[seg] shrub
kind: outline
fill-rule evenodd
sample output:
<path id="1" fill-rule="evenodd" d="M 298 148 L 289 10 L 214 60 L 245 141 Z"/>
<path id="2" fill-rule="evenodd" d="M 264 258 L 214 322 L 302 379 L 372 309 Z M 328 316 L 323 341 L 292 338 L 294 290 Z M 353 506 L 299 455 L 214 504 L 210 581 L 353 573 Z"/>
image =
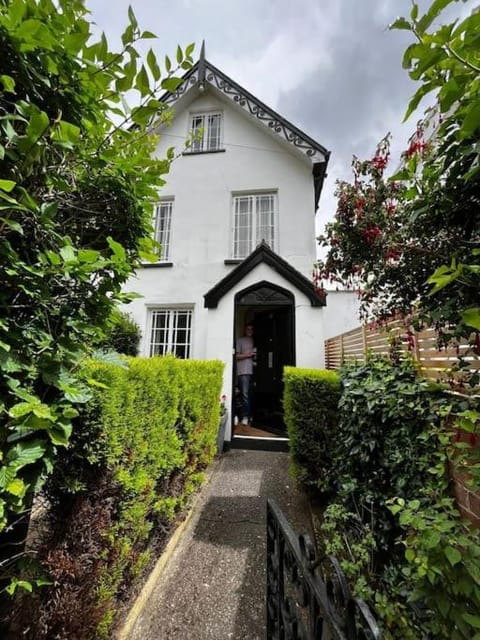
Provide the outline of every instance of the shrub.
<path id="1" fill-rule="evenodd" d="M 184 506 L 188 497 L 203 479 L 203 471 L 214 457 L 220 416 L 218 399 L 222 380 L 222 363 L 183 361 L 171 357 L 146 359 L 130 359 L 126 367 L 92 362 L 84 369 L 83 375 L 95 388 L 94 397 L 78 419 L 71 445 L 55 469 L 45 489 L 52 506 L 49 513 L 50 531 L 38 550 L 46 570 L 55 583 L 34 596 L 21 613 L 23 638 L 105 638 L 109 636 L 119 602 L 128 592 L 127 587 L 148 563 L 151 550 L 163 545 L 170 526 Z"/>
<path id="2" fill-rule="evenodd" d="M 288 429 L 290 450 L 293 464 L 293 470 L 298 479 L 307 487 L 329 493 L 332 487 L 333 459 L 334 444 L 337 438 L 338 420 L 338 404 L 340 396 L 340 379 L 338 373 L 331 371 L 286 367 L 284 377 L 285 382 L 284 399 L 285 421 Z"/>
<path id="3" fill-rule="evenodd" d="M 327 508 L 320 531 L 325 552 L 337 555 L 356 595 L 363 597 L 376 612 L 382 625 L 386 640 L 428 638 L 466 640 L 477 636 L 480 620 L 478 612 L 480 605 L 480 535 L 463 521 L 450 496 L 447 460 L 452 440 L 443 423 L 446 417 L 462 408 L 463 401 L 444 396 L 439 387 L 419 378 L 412 362 L 371 356 L 365 364 L 348 365 L 342 371 L 342 393 L 339 405 L 339 419 L 335 446 L 330 452 L 332 462 L 331 481 L 336 488 L 335 501 Z"/>
<path id="4" fill-rule="evenodd" d="M 109 326 L 105 332 L 104 339 L 100 342 L 99 347 L 106 350 L 112 350 L 124 355 L 137 357 L 141 335 L 141 331 L 139 326 L 128 313 L 115 310 L 112 314 Z"/>
<path id="5" fill-rule="evenodd" d="M 347 365 L 342 372 L 342 394 L 339 404 L 339 423 L 333 458 L 335 488 L 351 510 L 358 510 L 365 521 L 372 523 L 379 549 L 389 555 L 394 551 L 398 530 L 395 519 L 384 502 L 390 498 L 415 496 L 422 491 L 430 477 L 429 469 L 435 464 L 438 453 L 438 431 L 442 419 L 435 412 L 436 398 L 428 389 L 428 382 L 418 377 L 414 363 L 407 360 L 392 363 L 387 356 L 370 356 L 365 364 Z"/>

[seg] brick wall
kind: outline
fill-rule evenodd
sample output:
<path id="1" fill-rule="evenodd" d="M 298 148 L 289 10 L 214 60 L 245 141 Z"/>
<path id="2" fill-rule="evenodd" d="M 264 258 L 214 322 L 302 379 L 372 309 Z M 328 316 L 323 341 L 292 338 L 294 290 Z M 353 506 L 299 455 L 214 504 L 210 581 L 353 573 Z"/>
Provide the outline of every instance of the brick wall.
<path id="1" fill-rule="evenodd" d="M 480 488 L 472 486 L 471 477 L 468 472 L 468 467 L 462 467 L 454 462 L 452 462 L 449 469 L 451 477 L 453 481 L 453 488 L 458 507 L 463 516 L 471 522 L 476 527 L 480 527 Z M 464 432 L 460 430 L 456 430 L 455 440 L 472 444 L 471 440 L 472 434 Z"/>

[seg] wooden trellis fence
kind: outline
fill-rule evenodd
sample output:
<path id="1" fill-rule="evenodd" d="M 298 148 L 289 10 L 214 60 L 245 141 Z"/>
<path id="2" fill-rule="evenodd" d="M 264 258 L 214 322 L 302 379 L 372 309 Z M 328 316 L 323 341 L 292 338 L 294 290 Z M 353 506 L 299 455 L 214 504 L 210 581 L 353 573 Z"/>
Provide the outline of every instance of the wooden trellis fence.
<path id="1" fill-rule="evenodd" d="M 345 362 L 355 360 L 363 362 L 368 352 L 387 355 L 390 351 L 391 339 L 396 338 L 402 351 L 411 353 L 418 362 L 420 370 L 423 376 L 434 379 L 461 378 L 462 372 L 451 372 L 452 368 L 457 368 L 462 356 L 469 370 L 480 369 L 480 359 L 472 351 L 471 347 L 466 343 L 461 343 L 447 348 L 439 347 L 438 336 L 433 328 L 426 328 L 419 332 L 411 330 L 409 335 L 404 322 L 400 320 L 393 320 L 384 327 L 370 327 L 366 325 L 337 336 L 325 340 L 325 365 L 327 369 L 337 369 Z"/>

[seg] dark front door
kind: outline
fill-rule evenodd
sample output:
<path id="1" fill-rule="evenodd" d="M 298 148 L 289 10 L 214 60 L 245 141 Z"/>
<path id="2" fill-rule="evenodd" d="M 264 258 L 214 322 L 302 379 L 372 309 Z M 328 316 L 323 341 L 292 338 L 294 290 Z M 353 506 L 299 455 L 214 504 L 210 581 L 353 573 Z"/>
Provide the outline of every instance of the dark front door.
<path id="1" fill-rule="evenodd" d="M 257 349 L 257 354 L 254 378 L 254 414 L 255 424 L 269 431 L 285 434 L 282 405 L 283 391 L 283 366 L 294 364 L 293 334 L 292 327 L 292 308 L 288 306 L 255 311 L 253 318 L 255 345 Z"/>

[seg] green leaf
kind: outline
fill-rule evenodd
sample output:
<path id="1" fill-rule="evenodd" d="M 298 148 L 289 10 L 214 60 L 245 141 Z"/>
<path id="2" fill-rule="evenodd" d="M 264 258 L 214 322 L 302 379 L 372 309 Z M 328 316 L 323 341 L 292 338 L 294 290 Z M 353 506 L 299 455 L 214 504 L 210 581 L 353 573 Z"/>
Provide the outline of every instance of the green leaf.
<path id="1" fill-rule="evenodd" d="M 53 130 L 51 136 L 52 140 L 59 146 L 69 149 L 73 149 L 80 139 L 80 128 L 68 122 L 61 120 Z"/>
<path id="2" fill-rule="evenodd" d="M 177 63 L 180 64 L 183 60 L 183 53 L 181 48 L 179 45 L 177 46 L 176 55 Z"/>
<path id="3" fill-rule="evenodd" d="M 18 588 L 22 589 L 30 593 L 33 591 L 32 583 L 28 581 L 24 580 L 20 580 L 13 578 L 10 583 L 5 589 L 8 594 L 12 596 Z"/>
<path id="4" fill-rule="evenodd" d="M 32 413 L 34 407 L 39 405 L 40 401 L 34 403 L 30 402 L 24 402 L 18 403 L 14 405 L 10 408 L 9 413 L 10 417 L 17 419 L 29 414 Z"/>
<path id="5" fill-rule="evenodd" d="M 182 81 L 180 78 L 176 78 L 170 77 L 171 78 L 166 78 L 161 82 L 162 89 L 171 93 L 174 93 Z"/>
<path id="6" fill-rule="evenodd" d="M 31 117 L 29 121 L 28 125 L 26 129 L 26 134 L 28 138 L 31 142 L 36 142 L 41 136 L 45 134 L 49 127 L 49 120 L 48 116 L 45 112 L 41 111 L 36 111 Z"/>
<path id="7" fill-rule="evenodd" d="M 462 613 L 462 618 L 471 626 L 477 629 L 480 629 L 480 615 L 474 615 L 467 613 Z"/>
<path id="8" fill-rule="evenodd" d="M 48 431 L 49 436 L 53 444 L 57 446 L 67 446 L 72 432 L 72 426 L 70 422 L 64 424 L 60 423 L 57 423 L 50 429 Z"/>
<path id="9" fill-rule="evenodd" d="M 108 244 L 112 251 L 116 259 L 119 260 L 124 261 L 126 258 L 126 253 L 124 248 L 121 244 L 117 242 L 110 236 L 107 239 Z"/>
<path id="10" fill-rule="evenodd" d="M 141 38 L 144 39 L 156 39 L 157 37 L 157 35 L 152 32 L 148 31 L 143 31 L 141 35 Z"/>
<path id="11" fill-rule="evenodd" d="M 60 254 L 62 258 L 65 263 L 70 263 L 76 260 L 76 257 L 74 249 L 71 245 L 64 245 L 60 250 Z"/>
<path id="12" fill-rule="evenodd" d="M 16 182 L 15 182 L 11 180 L 0 179 L 0 189 L 8 193 L 12 191 L 16 185 Z"/>
<path id="13" fill-rule="evenodd" d="M 149 49 L 147 56 L 147 63 L 150 70 L 155 81 L 157 81 L 160 79 L 161 75 L 160 69 L 155 55 L 152 49 Z"/>
<path id="14" fill-rule="evenodd" d="M 10 76 L 6 75 L 0 75 L 0 82 L 2 82 L 5 92 L 11 93 L 15 93 L 15 83 L 14 79 Z"/>
<path id="15" fill-rule="evenodd" d="M 468 109 L 467 110 L 465 117 L 461 126 L 461 130 L 460 131 L 463 138 L 469 137 L 475 134 L 480 127 L 480 106 L 478 101 L 473 100 Z"/>
<path id="16" fill-rule="evenodd" d="M 133 28 L 136 29 L 138 28 L 138 23 L 131 5 L 129 5 L 128 10 L 128 17 Z"/>
<path id="17" fill-rule="evenodd" d="M 46 444 L 41 440 L 35 440 L 16 444 L 13 448 L 9 450 L 6 457 L 6 461 L 11 464 L 11 466 L 18 470 L 29 464 L 31 464 L 35 462 L 43 456 L 46 450 Z"/>
<path id="18" fill-rule="evenodd" d="M 411 23 L 406 20 L 406 19 L 402 17 L 398 17 L 394 22 L 389 25 L 389 29 L 391 30 L 395 29 L 406 30 L 412 30 L 412 28 Z"/>
<path id="19" fill-rule="evenodd" d="M 26 492 L 28 487 L 21 478 L 16 478 L 7 484 L 6 491 L 11 494 L 17 497 L 23 497 Z"/>
<path id="20" fill-rule="evenodd" d="M 134 29 L 133 27 L 130 23 L 126 28 L 121 37 L 122 43 L 124 46 L 132 42 L 134 38 Z"/>
<path id="21" fill-rule="evenodd" d="M 167 73 L 170 73 L 172 66 L 172 64 L 170 58 L 167 56 L 165 56 L 165 66 Z"/>
<path id="22" fill-rule="evenodd" d="M 136 78 L 135 85 L 135 89 L 139 90 L 142 96 L 148 95 L 150 92 L 150 85 L 148 75 L 143 64 Z"/>
<path id="23" fill-rule="evenodd" d="M 426 13 L 418 22 L 418 26 L 421 32 L 422 32 L 429 28 L 432 23 L 441 12 L 444 8 L 451 4 L 451 0 L 434 0 Z"/>
<path id="24" fill-rule="evenodd" d="M 413 562 L 416 556 L 414 551 L 410 548 L 407 548 L 405 554 L 406 561 Z"/>
<path id="25" fill-rule="evenodd" d="M 480 307 L 473 307 L 475 308 L 470 308 L 463 311 L 461 315 L 462 320 L 466 325 L 474 328 L 480 332 Z"/>
<path id="26" fill-rule="evenodd" d="M 1 225 L 3 225 L 16 232 L 22 235 L 24 234 L 23 228 L 20 223 L 19 223 L 14 220 L 7 218 L 0 217 L 0 221 Z"/>
<path id="27" fill-rule="evenodd" d="M 454 566 L 459 563 L 462 559 L 462 556 L 460 552 L 456 548 L 449 546 L 447 546 L 444 551 L 445 554 L 448 560 L 452 566 Z"/>
<path id="28" fill-rule="evenodd" d="M 436 85 L 433 83 L 426 83 L 419 88 L 415 93 L 409 102 L 408 107 L 403 119 L 404 123 L 417 108 L 423 98 L 430 92 L 436 88 Z"/>

